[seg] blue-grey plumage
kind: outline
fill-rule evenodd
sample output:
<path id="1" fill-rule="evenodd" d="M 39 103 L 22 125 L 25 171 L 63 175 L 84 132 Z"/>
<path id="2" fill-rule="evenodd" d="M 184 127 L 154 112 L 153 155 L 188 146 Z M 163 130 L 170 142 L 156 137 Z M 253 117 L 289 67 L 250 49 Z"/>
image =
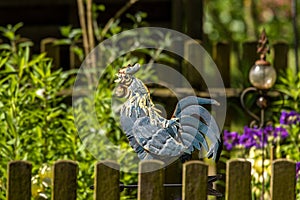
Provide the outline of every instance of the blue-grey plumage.
<path id="1" fill-rule="evenodd" d="M 221 144 L 220 133 L 216 122 L 212 115 L 202 105 L 206 104 L 213 105 L 220 105 L 216 100 L 191 96 L 179 100 L 174 112 L 173 117 L 169 120 L 162 117 L 157 111 L 152 101 L 146 85 L 140 80 L 134 77 L 134 73 L 138 71 L 141 65 L 137 64 L 119 70 L 117 82 L 119 83 L 116 92 L 116 96 L 123 97 L 127 99 L 123 105 L 120 114 L 121 126 L 127 137 L 131 146 L 141 160 L 150 159 L 162 159 L 160 160 L 172 159 L 175 157 L 180 157 L 184 160 L 187 154 L 191 154 L 195 149 L 202 150 L 202 146 L 208 152 L 206 157 L 211 157 L 216 161 L 220 153 Z M 209 144 L 206 138 L 210 140 Z"/>
<path id="2" fill-rule="evenodd" d="M 217 137 L 215 138 L 220 139 L 220 134 L 215 134 L 219 132 L 219 130 L 216 122 L 212 115 L 203 107 L 199 105 L 191 105 L 182 110 L 181 111 L 176 117 L 180 118 L 181 117 L 187 116 L 191 116 L 193 115 L 203 119 L 204 120 L 206 125 L 211 128 L 214 134 L 208 134 L 212 137 Z M 201 129 L 200 130 L 201 132 Z"/>

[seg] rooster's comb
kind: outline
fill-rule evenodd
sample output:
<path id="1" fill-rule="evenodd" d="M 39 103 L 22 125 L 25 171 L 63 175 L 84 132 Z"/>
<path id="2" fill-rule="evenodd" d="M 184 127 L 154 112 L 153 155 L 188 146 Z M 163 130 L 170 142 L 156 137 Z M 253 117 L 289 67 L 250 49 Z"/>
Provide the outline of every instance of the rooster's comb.
<path id="1" fill-rule="evenodd" d="M 132 75 L 136 73 L 140 68 L 140 66 L 137 62 L 134 66 L 128 65 L 127 67 L 120 69 L 120 70 L 119 72 Z"/>

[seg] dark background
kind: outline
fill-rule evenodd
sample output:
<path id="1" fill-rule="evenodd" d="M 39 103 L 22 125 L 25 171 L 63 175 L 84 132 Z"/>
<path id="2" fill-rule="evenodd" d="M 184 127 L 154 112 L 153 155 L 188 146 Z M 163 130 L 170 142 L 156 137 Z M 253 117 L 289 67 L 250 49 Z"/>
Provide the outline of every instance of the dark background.
<path id="1" fill-rule="evenodd" d="M 23 37 L 30 38 L 37 46 L 41 39 L 48 37 L 60 38 L 61 36 L 59 29 L 62 26 L 71 25 L 75 28 L 80 27 L 79 22 L 79 18 L 77 12 L 77 1 L 75 0 L 19 0 L 0 0 L 0 26 L 6 26 L 8 23 L 13 25 L 20 22 L 24 23 L 23 27 L 20 29 L 19 33 Z M 134 4 L 127 12 L 133 14 L 139 11 L 147 12 L 148 16 L 145 20 L 152 26 L 156 26 L 170 28 L 172 23 L 171 20 L 172 10 L 171 12 L 172 5 L 171 0 L 141 0 Z M 124 0 L 95 0 L 94 3 L 105 5 L 106 10 L 100 14 L 98 20 L 101 25 L 103 25 L 128 1 Z M 124 16 L 122 16 L 121 23 L 125 23 L 130 21 Z"/>

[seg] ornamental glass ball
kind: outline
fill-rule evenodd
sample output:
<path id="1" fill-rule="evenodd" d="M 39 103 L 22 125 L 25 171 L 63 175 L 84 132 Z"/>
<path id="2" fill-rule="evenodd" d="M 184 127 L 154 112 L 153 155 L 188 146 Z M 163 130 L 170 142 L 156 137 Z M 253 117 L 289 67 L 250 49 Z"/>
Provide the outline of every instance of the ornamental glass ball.
<path id="1" fill-rule="evenodd" d="M 263 65 L 255 64 L 250 70 L 249 74 L 249 78 L 252 85 L 258 89 L 265 90 L 270 89 L 274 84 L 276 80 L 276 72 L 274 68 L 270 65 Z"/>

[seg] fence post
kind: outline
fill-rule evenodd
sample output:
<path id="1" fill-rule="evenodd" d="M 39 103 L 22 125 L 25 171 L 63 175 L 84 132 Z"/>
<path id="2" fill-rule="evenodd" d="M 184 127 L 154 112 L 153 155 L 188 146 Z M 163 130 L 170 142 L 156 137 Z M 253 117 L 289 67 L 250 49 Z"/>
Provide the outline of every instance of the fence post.
<path id="1" fill-rule="evenodd" d="M 116 162 L 112 161 L 101 161 L 96 164 L 95 168 L 94 191 L 94 199 L 97 200 L 103 199 L 108 200 L 113 200 L 120 199 L 120 187 L 119 189 L 120 174 L 119 170 L 120 168 L 118 164 Z"/>
<path id="2" fill-rule="evenodd" d="M 41 40 L 40 45 L 40 49 L 41 53 L 47 53 L 47 56 L 52 58 L 53 60 L 53 64 L 56 68 L 60 66 L 60 55 L 59 46 L 53 44 L 58 40 L 54 38 L 45 38 Z"/>
<path id="3" fill-rule="evenodd" d="M 228 43 L 220 42 L 216 44 L 213 49 L 213 58 L 219 70 L 223 80 L 224 84 L 224 85 L 226 88 L 230 88 L 230 46 Z"/>
<path id="4" fill-rule="evenodd" d="M 53 181 L 52 200 L 67 200 L 65 199 L 72 200 L 76 200 L 77 182 L 77 173 L 78 167 L 77 163 L 73 161 L 62 160 L 60 161 L 55 162 L 54 166 Z"/>
<path id="5" fill-rule="evenodd" d="M 23 161 L 13 161 L 8 163 L 8 183 L 7 200 L 30 200 L 31 198 L 31 174 L 32 166 L 29 162 Z"/>
<path id="6" fill-rule="evenodd" d="M 185 33 L 189 36 L 195 39 L 203 40 L 203 0 L 184 0 L 184 2 L 183 6 L 185 17 L 184 15 L 185 21 Z"/>
<path id="7" fill-rule="evenodd" d="M 182 32 L 183 30 L 184 25 L 183 20 L 183 0 L 172 0 L 172 28 L 175 30 Z"/>
<path id="8" fill-rule="evenodd" d="M 164 199 L 164 190 L 163 186 L 164 176 L 164 172 L 163 167 L 164 163 L 160 161 L 154 160 L 144 160 L 146 161 L 141 161 L 139 164 L 138 191 L 138 200 L 147 200 L 160 199 Z"/>
<path id="9" fill-rule="evenodd" d="M 215 62 L 223 80 L 225 88 L 229 88 L 231 87 L 230 74 L 230 53 L 231 49 L 230 44 L 222 42 L 218 42 L 213 48 L 213 56 L 214 62 Z M 231 117 L 233 113 L 230 113 L 230 109 L 228 109 L 228 104 L 226 109 L 227 113 L 225 121 L 225 126 L 227 126 L 229 127 L 231 122 L 230 115 Z M 224 109 L 224 105 L 217 107 L 216 108 L 218 114 L 218 110 L 220 110 Z M 216 120 L 219 121 L 218 117 L 220 116 L 216 115 Z M 219 120 L 222 121 L 222 119 Z"/>
<path id="10" fill-rule="evenodd" d="M 276 69 L 277 73 L 281 71 L 283 71 L 287 69 L 288 67 L 288 55 L 289 47 L 287 43 L 280 42 L 273 44 L 274 50 L 274 68 Z"/>
<path id="11" fill-rule="evenodd" d="M 244 66 L 241 66 L 247 69 L 245 71 L 248 79 L 248 73 L 250 69 L 255 63 L 255 62 L 259 57 L 259 55 L 257 53 L 257 44 L 259 44 L 255 41 L 251 41 L 243 43 L 242 63 L 240 63 Z"/>
<path id="12" fill-rule="evenodd" d="M 296 167 L 295 162 L 286 160 L 287 159 L 278 159 L 273 162 L 272 165 L 271 187 L 271 196 L 272 200 L 283 200 L 281 199 L 295 200 L 296 174 Z"/>
<path id="13" fill-rule="evenodd" d="M 183 61 L 182 73 L 186 78 L 189 82 L 191 86 L 195 89 L 201 90 L 205 90 L 206 89 L 206 85 L 201 75 L 204 75 L 204 67 L 203 63 L 204 55 L 200 54 L 199 55 L 199 44 L 202 42 L 198 40 L 186 40 L 184 44 L 184 58 L 190 62 L 190 63 L 185 62 L 187 61 Z"/>
<path id="14" fill-rule="evenodd" d="M 202 162 L 200 161 L 190 161 L 183 164 L 183 168 L 182 195 L 182 199 L 185 200 L 191 200 L 198 199 L 202 200 L 203 199 L 207 199 L 207 184 L 208 170 L 208 166 Z"/>
<path id="15" fill-rule="evenodd" d="M 226 199 L 229 200 L 241 200 L 239 199 L 247 200 L 251 200 L 251 163 L 248 161 L 241 159 L 234 159 L 227 162 L 226 183 Z"/>
<path id="16" fill-rule="evenodd" d="M 40 41 L 40 49 L 42 53 L 45 52 L 47 53 L 47 56 L 53 59 L 53 62 L 54 68 L 58 68 L 62 67 L 64 70 L 68 70 L 74 66 L 70 66 L 71 62 L 70 51 L 70 45 L 55 45 L 55 42 L 58 40 L 54 38 L 46 38 Z"/>

